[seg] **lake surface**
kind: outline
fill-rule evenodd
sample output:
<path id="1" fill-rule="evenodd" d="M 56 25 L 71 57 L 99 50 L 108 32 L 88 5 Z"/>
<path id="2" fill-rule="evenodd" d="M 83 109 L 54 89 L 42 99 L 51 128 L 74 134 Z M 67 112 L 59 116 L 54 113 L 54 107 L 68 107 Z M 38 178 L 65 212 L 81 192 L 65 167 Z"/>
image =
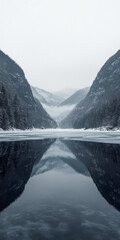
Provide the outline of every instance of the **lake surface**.
<path id="1" fill-rule="evenodd" d="M 47 240 L 45 239 L 62 240 L 116 240 L 120 239 L 120 150 L 120 144 L 94 142 L 77 140 L 68 138 L 58 139 L 54 138 L 48 138 L 30 140 L 8 141 L 0 142 L 0 240 Z"/>

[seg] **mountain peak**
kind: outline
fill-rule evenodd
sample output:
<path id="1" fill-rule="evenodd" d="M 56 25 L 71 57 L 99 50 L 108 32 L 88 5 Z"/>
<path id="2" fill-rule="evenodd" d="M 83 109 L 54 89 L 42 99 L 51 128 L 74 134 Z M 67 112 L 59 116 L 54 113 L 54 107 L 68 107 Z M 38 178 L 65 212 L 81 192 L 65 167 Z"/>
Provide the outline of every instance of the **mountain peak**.
<path id="1" fill-rule="evenodd" d="M 20 75 L 24 76 L 24 73 L 21 67 L 11 58 L 1 50 L 0 51 L 0 65 L 2 70 L 6 70 L 5 69 L 9 72 L 12 73 L 16 73 Z"/>

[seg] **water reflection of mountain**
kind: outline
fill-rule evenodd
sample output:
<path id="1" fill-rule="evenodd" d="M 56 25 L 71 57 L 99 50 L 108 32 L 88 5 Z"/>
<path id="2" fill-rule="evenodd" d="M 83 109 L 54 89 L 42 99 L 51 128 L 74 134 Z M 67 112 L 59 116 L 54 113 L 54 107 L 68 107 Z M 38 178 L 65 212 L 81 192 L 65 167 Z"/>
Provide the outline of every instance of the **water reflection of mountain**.
<path id="1" fill-rule="evenodd" d="M 7 207 L 11 203 L 20 196 L 24 189 L 25 185 L 30 177 L 35 174 L 39 174 L 54 169 L 60 169 L 63 171 L 66 166 L 68 166 L 73 169 L 77 172 L 88 176 L 90 174 L 97 187 L 99 191 L 105 199 L 117 209 L 120 211 L 120 145 L 111 144 L 95 143 L 67 140 L 62 141 L 47 139 L 43 140 L 36 140 L 16 142 L 12 142 L 0 143 L 0 211 Z"/>
<path id="2" fill-rule="evenodd" d="M 69 148 L 72 152 L 79 160 L 85 164 L 90 173 L 92 178 L 96 185 L 99 191 L 105 199 L 117 209 L 120 211 L 120 145 L 112 144 L 97 143 L 87 142 L 75 141 L 71 141 L 65 140 L 67 141 L 63 141 Z"/>
<path id="3" fill-rule="evenodd" d="M 49 139 L 50 140 L 45 139 L 45 140 L 32 141 L 12 142 L 8 142 L 0 143 L 0 211 L 4 209 L 5 208 L 17 198 L 20 196 L 24 189 L 25 185 L 30 177 L 31 172 L 34 164 L 38 164 L 36 163 L 41 159 L 43 155 L 50 146 L 54 141 Z"/>
<path id="4" fill-rule="evenodd" d="M 89 176 L 89 173 L 85 165 L 81 162 L 75 156 L 64 143 L 59 140 L 56 140 L 56 142 L 50 146 L 50 148 L 46 152 L 42 158 L 38 163 L 39 164 L 34 165 L 31 176 L 32 175 L 37 175 L 54 169 L 63 171 L 66 167 L 70 169 L 71 168 L 78 173 L 88 176 Z"/>

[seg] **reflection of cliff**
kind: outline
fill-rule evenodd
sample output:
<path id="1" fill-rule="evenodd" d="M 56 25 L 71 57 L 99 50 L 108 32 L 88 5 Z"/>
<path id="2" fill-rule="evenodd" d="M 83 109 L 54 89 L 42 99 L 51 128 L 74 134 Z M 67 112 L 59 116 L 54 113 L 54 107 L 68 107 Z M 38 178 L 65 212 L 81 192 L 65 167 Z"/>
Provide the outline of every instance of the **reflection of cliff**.
<path id="1" fill-rule="evenodd" d="M 25 185 L 30 177 L 33 165 L 37 163 L 41 158 L 46 151 L 53 142 L 55 140 L 50 140 L 44 139 L 46 140 L 30 141 L 14 142 L 0 143 L 0 211 L 4 209 L 5 208 L 17 198 L 18 198 L 23 191 L 25 186 Z"/>
<path id="2" fill-rule="evenodd" d="M 60 169 L 63 170 L 67 167 L 66 166 L 71 168 L 77 172 L 81 174 L 89 176 L 89 173 L 87 169 L 83 163 L 79 161 L 80 160 L 76 158 L 65 144 L 59 140 L 58 140 L 53 144 L 51 146 L 48 150 L 44 155 L 42 159 L 33 167 L 32 174 L 33 175 L 41 174 L 48 171 L 55 169 L 60 170 Z"/>
<path id="3" fill-rule="evenodd" d="M 104 198 L 117 209 L 120 211 L 120 145 L 111 144 L 97 143 L 86 142 L 76 141 L 67 141 L 67 140 L 63 142 L 67 145 L 77 158 L 85 164 L 89 171 L 93 180 L 95 183 L 98 189 Z"/>

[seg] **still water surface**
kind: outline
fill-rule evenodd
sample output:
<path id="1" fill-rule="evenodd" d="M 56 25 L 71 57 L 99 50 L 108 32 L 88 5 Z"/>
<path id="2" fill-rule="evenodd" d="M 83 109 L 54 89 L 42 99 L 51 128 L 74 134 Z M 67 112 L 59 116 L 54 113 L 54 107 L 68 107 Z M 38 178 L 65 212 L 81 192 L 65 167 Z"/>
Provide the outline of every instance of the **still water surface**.
<path id="1" fill-rule="evenodd" d="M 45 139 L 35 140 L 4 142 L 0 142 L 0 240 L 44 240 L 48 239 L 59 240 L 116 240 L 120 239 L 120 162 L 120 144 L 115 144 L 86 142 L 71 140 Z"/>

